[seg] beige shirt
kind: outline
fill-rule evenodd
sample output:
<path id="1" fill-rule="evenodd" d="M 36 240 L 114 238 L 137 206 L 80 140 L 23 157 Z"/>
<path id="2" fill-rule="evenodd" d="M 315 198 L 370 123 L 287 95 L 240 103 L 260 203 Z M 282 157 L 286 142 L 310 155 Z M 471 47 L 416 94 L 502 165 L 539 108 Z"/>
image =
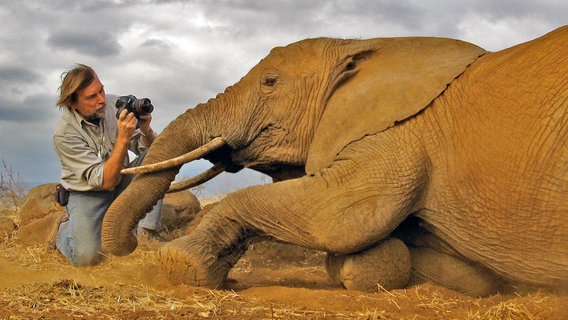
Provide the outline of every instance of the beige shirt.
<path id="1" fill-rule="evenodd" d="M 66 189 L 77 191 L 92 191 L 101 190 L 103 179 L 103 164 L 110 156 L 116 142 L 118 129 L 116 114 L 117 110 L 115 106 L 117 95 L 106 95 L 106 102 L 107 106 L 104 117 L 100 121 L 98 126 L 85 120 L 81 115 L 74 110 L 65 109 L 56 125 L 53 138 L 55 151 L 60 158 L 61 168 L 61 182 Z M 131 139 L 128 149 L 137 155 L 147 149 L 142 142 L 141 132 L 137 129 Z M 129 160 L 127 155 L 124 160 L 124 165 L 128 166 Z"/>

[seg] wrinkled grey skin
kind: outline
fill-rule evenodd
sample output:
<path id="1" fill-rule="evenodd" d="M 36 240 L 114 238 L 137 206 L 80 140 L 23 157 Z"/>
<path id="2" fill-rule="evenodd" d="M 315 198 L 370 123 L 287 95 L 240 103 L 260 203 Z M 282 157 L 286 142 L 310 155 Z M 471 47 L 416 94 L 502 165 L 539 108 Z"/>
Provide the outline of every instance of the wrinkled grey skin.
<path id="1" fill-rule="evenodd" d="M 224 137 L 228 147 L 207 157 L 213 162 L 222 161 L 235 171 L 245 166 L 272 176 L 277 182 L 236 191 L 206 210 L 203 220 L 195 230 L 160 249 L 161 263 L 172 282 L 222 288 L 228 273 L 256 237 L 267 237 L 330 253 L 327 267 L 330 275 L 351 289 L 372 290 L 378 284 L 390 290 L 426 280 L 472 295 L 488 295 L 509 284 L 552 289 L 567 287 L 568 280 L 568 119 L 566 115 L 568 96 L 568 28 L 563 27 L 538 39 L 499 52 L 487 53 L 473 46 L 427 38 L 358 40 L 311 39 L 274 50 L 240 81 L 215 98 L 180 115 L 157 138 L 146 157 L 145 164 L 172 158 L 205 144 L 214 137 Z M 164 195 L 179 168 L 138 176 L 107 212 L 103 228 L 103 243 L 113 254 L 128 254 L 137 246 L 131 230 L 153 204 Z M 469 57 L 450 72 L 437 72 L 465 55 Z"/>

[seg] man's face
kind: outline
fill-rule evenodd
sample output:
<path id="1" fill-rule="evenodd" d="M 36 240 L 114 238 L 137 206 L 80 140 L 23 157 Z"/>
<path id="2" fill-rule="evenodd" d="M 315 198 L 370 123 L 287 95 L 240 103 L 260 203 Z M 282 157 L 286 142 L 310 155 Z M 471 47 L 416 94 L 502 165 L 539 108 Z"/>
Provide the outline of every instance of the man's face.
<path id="1" fill-rule="evenodd" d="M 87 120 L 99 119 L 103 117 L 105 112 L 106 106 L 106 101 L 104 87 L 96 75 L 91 84 L 81 90 L 77 91 L 77 101 L 73 108 L 81 115 Z"/>

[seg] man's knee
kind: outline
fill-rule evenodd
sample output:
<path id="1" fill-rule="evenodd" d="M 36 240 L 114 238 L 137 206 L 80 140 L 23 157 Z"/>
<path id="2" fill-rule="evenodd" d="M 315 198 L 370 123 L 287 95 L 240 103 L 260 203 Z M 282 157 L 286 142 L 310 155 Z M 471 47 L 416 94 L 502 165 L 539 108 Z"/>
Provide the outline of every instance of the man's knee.
<path id="1" fill-rule="evenodd" d="M 100 260 L 100 254 L 98 248 L 90 246 L 88 247 L 80 248 L 76 248 L 75 252 L 73 252 L 71 259 L 70 257 L 70 262 L 75 266 L 87 266 L 97 264 Z"/>

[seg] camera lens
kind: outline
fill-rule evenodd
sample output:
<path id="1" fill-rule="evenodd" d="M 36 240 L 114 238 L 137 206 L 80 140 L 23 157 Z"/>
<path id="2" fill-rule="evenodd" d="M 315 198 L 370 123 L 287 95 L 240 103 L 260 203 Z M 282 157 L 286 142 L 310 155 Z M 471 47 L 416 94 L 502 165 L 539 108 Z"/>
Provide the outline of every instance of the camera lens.
<path id="1" fill-rule="evenodd" d="M 146 98 L 143 98 L 138 100 L 138 110 L 137 110 L 139 114 L 147 114 L 152 113 L 153 109 L 154 109 L 150 99 Z"/>

